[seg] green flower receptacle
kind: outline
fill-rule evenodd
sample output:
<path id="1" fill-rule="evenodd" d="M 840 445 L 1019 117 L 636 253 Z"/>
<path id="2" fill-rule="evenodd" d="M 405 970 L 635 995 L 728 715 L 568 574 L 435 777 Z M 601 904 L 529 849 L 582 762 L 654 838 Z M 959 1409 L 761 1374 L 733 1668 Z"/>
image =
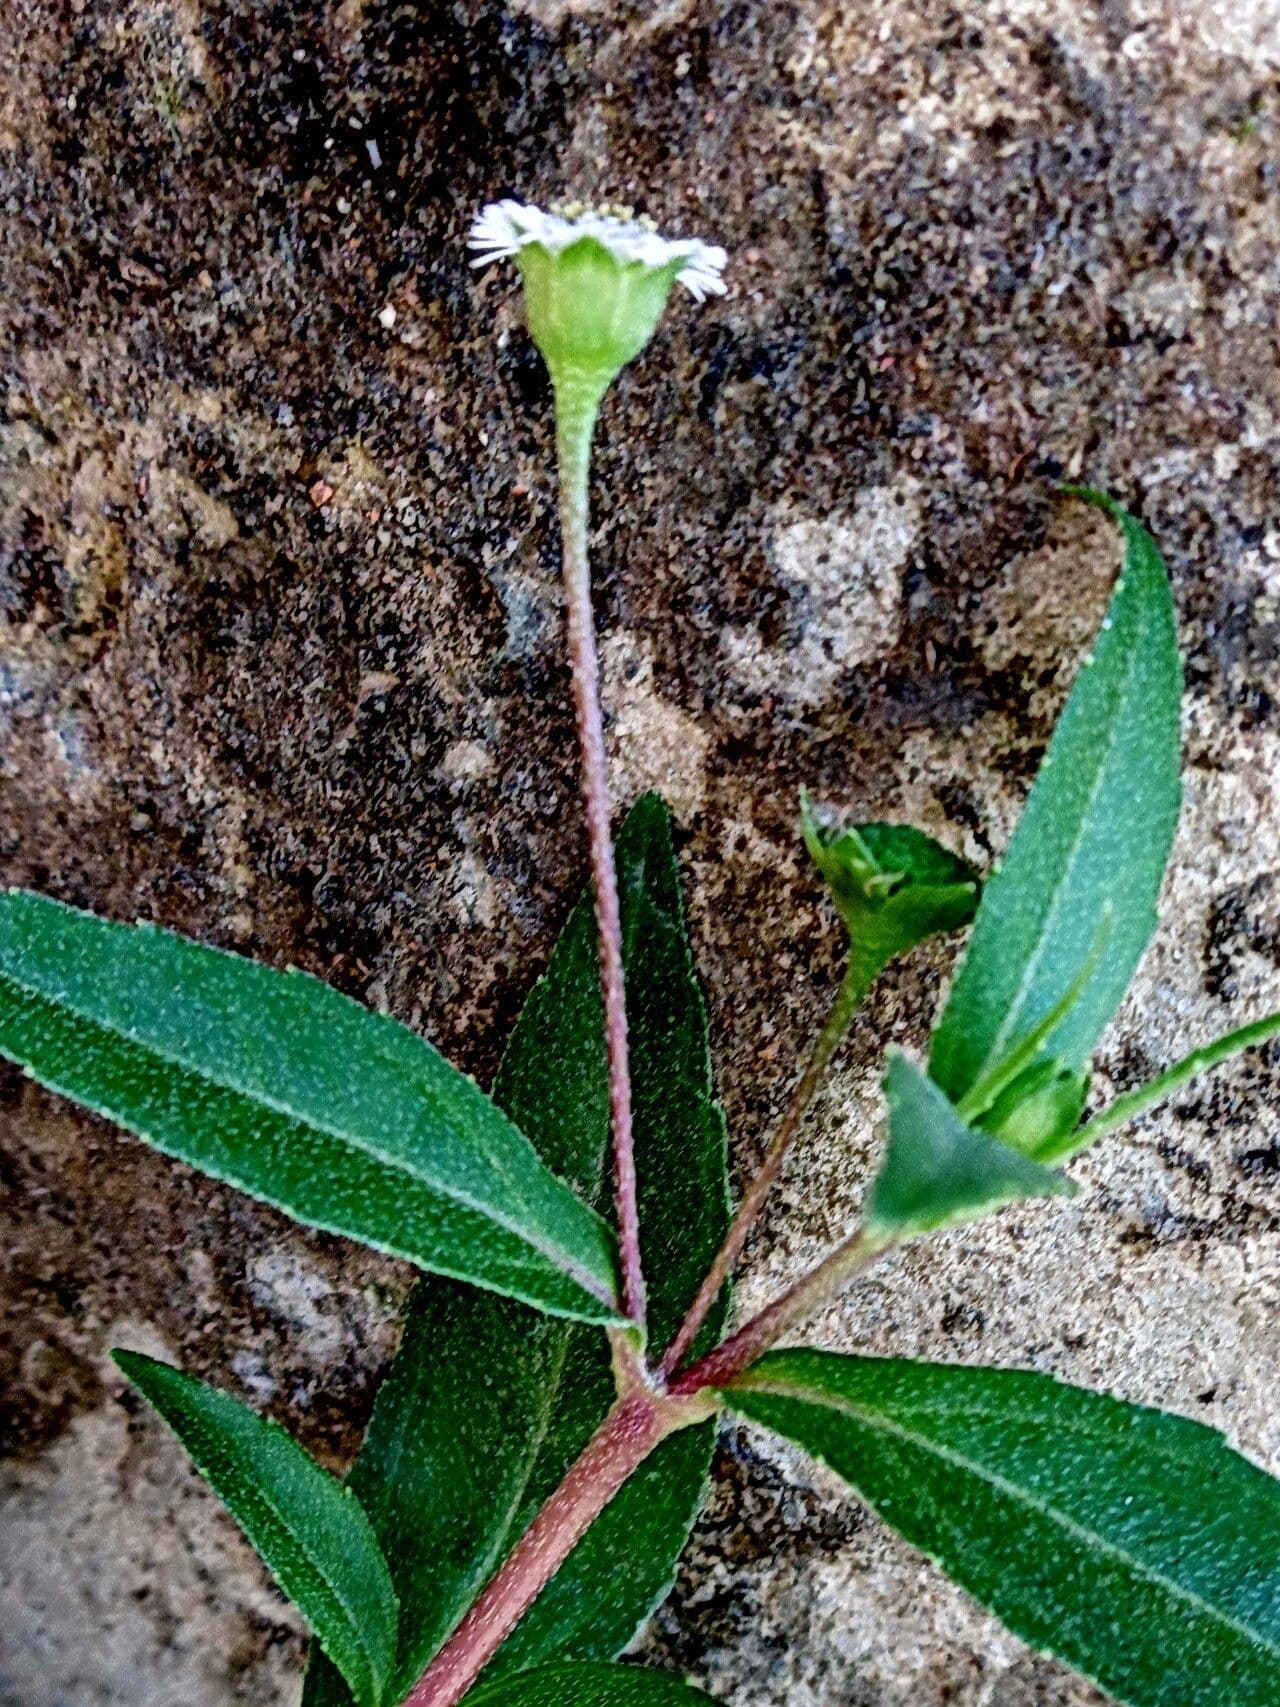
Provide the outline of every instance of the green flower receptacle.
<path id="1" fill-rule="evenodd" d="M 658 324 L 680 268 L 676 260 L 656 269 L 637 262 L 623 264 L 600 241 L 586 236 L 557 254 L 533 243 L 521 250 L 516 258 L 523 279 L 528 327 L 557 387 L 566 384 L 603 393 L 617 373 L 649 342 Z"/>

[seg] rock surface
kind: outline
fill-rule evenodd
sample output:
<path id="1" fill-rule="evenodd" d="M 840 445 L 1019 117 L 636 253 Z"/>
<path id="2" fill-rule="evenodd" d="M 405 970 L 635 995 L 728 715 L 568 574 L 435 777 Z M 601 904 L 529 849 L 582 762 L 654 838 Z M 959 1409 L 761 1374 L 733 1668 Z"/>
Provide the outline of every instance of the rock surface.
<path id="1" fill-rule="evenodd" d="M 558 613 L 546 387 L 505 276 L 472 274 L 461 244 L 473 208 L 494 194 L 621 196 L 733 250 L 731 298 L 678 312 L 608 404 L 598 464 L 599 603 L 621 787 L 670 781 L 739 1170 L 756 1155 L 835 972 L 837 938 L 793 833 L 797 785 L 858 813 L 912 818 L 979 860 L 999 851 L 1116 565 L 1105 527 L 1053 499 L 1053 482 L 1085 474 L 1141 511 L 1168 551 L 1187 651 L 1187 805 L 1159 938 L 1100 1057 L 1099 1088 L 1127 1085 L 1186 1044 L 1280 1003 L 1280 402 L 1277 0 L 866 0 L 274 0 L 11 0 L 0 23 L 0 876 L 317 972 L 409 1021 L 484 1076 L 583 876 Z M 0 1468 L 0 1707 L 269 1707 L 296 1699 L 301 1632 L 174 1446 L 108 1373 L 108 1344 L 160 1350 L 268 1408 L 334 1465 L 350 1457 L 393 1343 L 407 1274 L 165 1162 L 5 1072 L 0 1082 L 4 1462 Z M 1082 1199 L 1010 1214 L 885 1264 L 811 1333 L 826 1343 L 1033 1366 L 1198 1415 L 1280 1468 L 1280 1086 L 1275 1048 L 1232 1067 L 1081 1165 Z M 800 1459 L 734 1431 L 683 1578 L 645 1645 L 741 1707 L 1083 1707 L 1099 1697 L 1007 1636 Z M 878 993 L 750 1254 L 740 1301 L 758 1300 L 848 1222 L 866 1172 L 883 1040 L 920 1046 L 947 961 L 940 951 L 906 965 Z"/>

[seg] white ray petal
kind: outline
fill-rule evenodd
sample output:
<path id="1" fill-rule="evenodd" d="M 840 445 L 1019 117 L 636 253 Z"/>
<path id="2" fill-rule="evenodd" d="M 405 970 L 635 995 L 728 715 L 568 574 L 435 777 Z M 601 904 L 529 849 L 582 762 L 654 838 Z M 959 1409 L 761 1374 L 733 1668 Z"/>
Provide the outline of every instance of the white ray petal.
<path id="1" fill-rule="evenodd" d="M 628 210 L 577 208 L 547 211 L 509 199 L 487 205 L 473 221 L 468 244 L 474 252 L 472 266 L 484 266 L 495 260 L 513 258 L 525 245 L 536 244 L 556 255 L 583 237 L 596 238 L 622 265 L 639 264 L 655 270 L 678 262 L 677 277 L 698 301 L 726 292 L 722 273 L 728 258 L 723 248 L 694 239 L 665 240 L 648 221 L 633 217 Z"/>

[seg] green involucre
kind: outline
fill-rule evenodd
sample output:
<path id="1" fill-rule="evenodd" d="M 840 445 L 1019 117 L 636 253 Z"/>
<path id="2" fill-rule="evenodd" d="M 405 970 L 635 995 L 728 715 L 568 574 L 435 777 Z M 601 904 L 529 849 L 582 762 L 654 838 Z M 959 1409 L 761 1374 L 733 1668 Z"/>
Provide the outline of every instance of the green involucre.
<path id="1" fill-rule="evenodd" d="M 802 793 L 802 830 L 808 851 L 827 883 L 850 938 L 850 975 L 863 992 L 890 961 L 934 934 L 964 927 L 973 918 L 981 885 L 976 870 L 928 836 L 908 826 L 874 823 L 838 828 L 821 824 L 806 793 Z"/>
<path id="2" fill-rule="evenodd" d="M 1089 1075 L 1064 1066 L 1059 1060 L 1042 1060 L 1024 1071 L 1001 1092 L 976 1124 L 1005 1144 L 1041 1161 L 1057 1159 L 1056 1147 L 1078 1127 L 1088 1093 Z"/>
<path id="3" fill-rule="evenodd" d="M 525 245 L 515 257 L 522 277 L 529 330 L 557 387 L 581 388 L 599 396 L 619 371 L 651 341 L 681 266 L 676 260 L 659 267 L 621 261 L 601 240 L 586 235 L 557 253 L 537 243 Z"/>

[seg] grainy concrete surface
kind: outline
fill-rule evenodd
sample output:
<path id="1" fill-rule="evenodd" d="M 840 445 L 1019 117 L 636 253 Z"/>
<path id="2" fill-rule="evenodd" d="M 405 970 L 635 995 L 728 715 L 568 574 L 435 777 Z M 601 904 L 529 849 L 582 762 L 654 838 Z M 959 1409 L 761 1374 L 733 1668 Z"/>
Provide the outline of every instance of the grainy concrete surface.
<path id="1" fill-rule="evenodd" d="M 683 854 L 739 1169 L 756 1154 L 836 971 L 836 935 L 792 830 L 798 784 L 858 813 L 912 817 L 980 860 L 999 850 L 1114 572 L 1114 546 L 1096 519 L 1053 506 L 1053 481 L 1083 474 L 1137 507 L 1168 549 L 1187 659 L 1187 806 L 1159 938 L 1100 1056 L 1099 1091 L 1130 1084 L 1185 1045 L 1280 1002 L 1280 383 L 1279 6 L 1275 0 L 634 0 L 117 0 L 10 0 L 0 21 L 0 876 L 319 972 L 408 1020 L 485 1075 L 583 876 L 566 683 L 559 656 L 546 388 L 505 276 L 471 274 L 461 246 L 470 212 L 493 194 L 621 196 L 733 250 L 732 297 L 697 311 L 683 305 L 608 405 L 599 460 L 600 610 L 620 788 L 666 783 L 682 818 Z M 123 1395 L 103 1355 L 117 1341 L 160 1350 L 269 1408 L 332 1464 L 349 1458 L 392 1345 L 408 1275 L 165 1162 L 6 1073 L 0 1081 L 4 1450 L 0 1476 L 1 1707 L 269 1707 L 297 1699 L 299 1628 L 160 1428 Z M 1081 1200 L 1011 1213 L 885 1264 L 812 1332 L 825 1343 L 1035 1366 L 1205 1417 L 1263 1461 L 1280 1462 L 1280 1117 L 1275 1049 L 1238 1064 L 1080 1165 Z M 1006 1636 L 799 1458 L 731 1432 L 686 1573 L 647 1644 L 740 1707 L 1084 1707 L 1095 1695 Z M 920 1046 L 948 960 L 940 950 L 901 968 L 877 994 L 750 1256 L 741 1301 L 757 1300 L 848 1223 L 867 1171 L 883 1042 Z"/>

